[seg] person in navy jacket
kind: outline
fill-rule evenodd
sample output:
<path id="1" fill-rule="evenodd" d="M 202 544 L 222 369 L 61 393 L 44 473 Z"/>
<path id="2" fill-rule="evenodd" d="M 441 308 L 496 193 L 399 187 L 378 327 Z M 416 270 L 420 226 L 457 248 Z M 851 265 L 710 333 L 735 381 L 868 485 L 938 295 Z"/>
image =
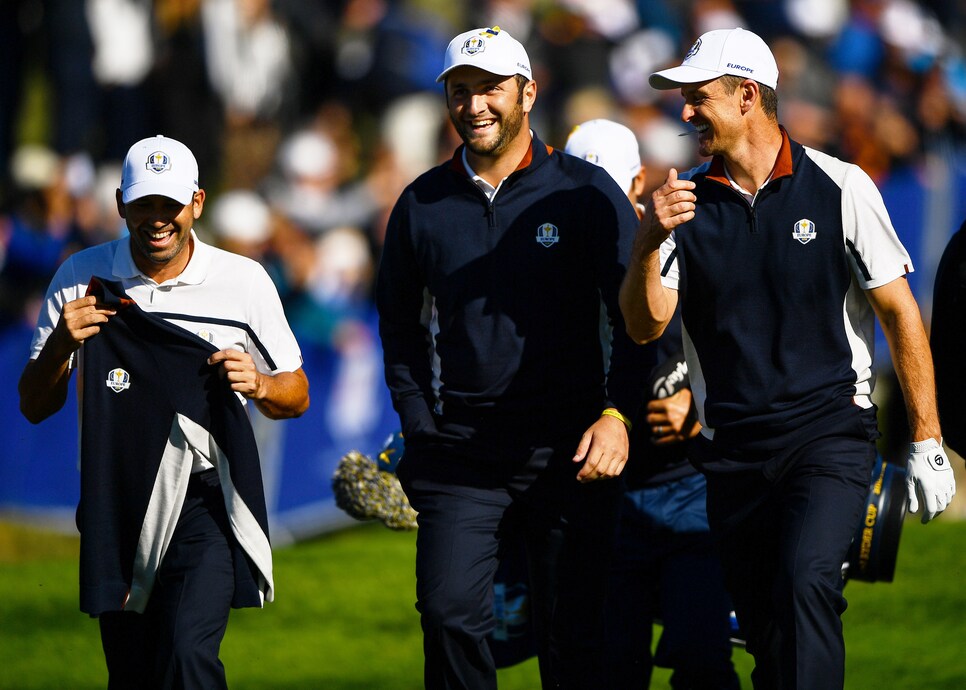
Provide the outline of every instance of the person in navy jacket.
<path id="1" fill-rule="evenodd" d="M 530 575 L 531 604 L 542 682 L 546 688 L 601 688 L 602 614 L 609 556 L 614 540 L 620 484 L 612 479 L 620 474 L 628 457 L 628 428 L 642 397 L 640 368 L 645 366 L 625 332 L 617 297 L 638 220 L 622 191 L 602 169 L 545 145 L 530 128 L 529 115 L 538 95 L 527 52 L 508 32 L 495 27 L 464 32 L 450 42 L 441 75 L 450 117 L 463 142 L 449 161 L 423 174 L 405 189 L 391 213 L 376 289 L 387 380 L 407 448 L 396 472 L 418 516 L 417 600 L 424 636 L 426 688 L 496 688 L 495 664 L 486 639 L 493 626 L 493 577 L 511 537 L 523 535 Z"/>
<path id="2" fill-rule="evenodd" d="M 698 38 L 681 65 L 650 75 L 650 84 L 656 89 L 680 89 L 684 101 L 681 117 L 694 128 L 700 154 L 711 160 L 680 176 L 672 169 L 665 184 L 654 192 L 635 242 L 632 263 L 621 289 L 621 304 L 630 334 L 638 343 L 658 338 L 680 302 L 685 353 L 702 429 L 690 457 L 707 476 L 709 522 L 720 546 L 727 585 L 756 665 L 752 676 L 756 688 L 843 688 L 845 661 L 841 616 L 844 609 L 842 566 L 865 503 L 878 437 L 875 406 L 872 401 L 874 320 L 877 315 L 887 338 L 906 403 L 912 439 L 908 461 L 910 511 L 922 509 L 924 522 L 944 511 L 956 488 L 942 443 L 930 352 L 919 310 L 904 276 L 913 269 L 872 180 L 860 168 L 796 143 L 777 122 L 778 67 L 768 45 L 751 31 L 712 30 Z"/>

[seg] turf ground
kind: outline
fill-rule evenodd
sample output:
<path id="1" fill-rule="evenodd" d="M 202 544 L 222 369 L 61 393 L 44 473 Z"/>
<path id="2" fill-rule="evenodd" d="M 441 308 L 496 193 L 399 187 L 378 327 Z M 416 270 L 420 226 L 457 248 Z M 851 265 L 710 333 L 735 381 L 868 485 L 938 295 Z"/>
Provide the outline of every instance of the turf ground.
<path id="1" fill-rule="evenodd" d="M 421 687 L 421 647 L 418 618 L 413 606 L 415 534 L 407 532 L 393 532 L 379 525 L 364 525 L 276 551 L 277 601 L 260 610 L 235 610 L 221 651 L 232 690 L 416 690 Z M 966 522 L 941 519 L 925 527 L 910 518 L 904 527 L 895 582 L 889 583 L 852 582 L 845 588 L 850 606 L 844 617 L 848 652 L 847 686 L 848 690 L 960 690 L 966 687 L 966 591 Z M 95 622 L 77 611 L 77 540 L 9 523 L 0 525 L 0 690 L 82 690 L 106 687 L 106 676 Z M 535 661 L 500 671 L 500 690 L 533 690 L 539 687 Z M 736 648 L 735 659 L 744 688 L 750 689 L 750 656 Z M 668 688 L 668 672 L 657 670 L 652 688 Z"/>

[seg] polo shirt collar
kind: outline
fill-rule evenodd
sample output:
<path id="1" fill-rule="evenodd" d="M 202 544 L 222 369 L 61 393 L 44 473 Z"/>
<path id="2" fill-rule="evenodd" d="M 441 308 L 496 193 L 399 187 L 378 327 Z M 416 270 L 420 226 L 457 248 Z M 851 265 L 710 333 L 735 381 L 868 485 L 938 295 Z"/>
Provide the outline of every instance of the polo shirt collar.
<path id="1" fill-rule="evenodd" d="M 791 143 L 787 131 L 783 126 L 779 125 L 782 141 L 776 160 L 768 180 L 773 181 L 782 177 L 793 175 L 793 161 Z M 708 171 L 707 178 L 718 182 L 727 186 L 731 186 L 731 182 L 725 169 L 724 160 L 720 155 L 715 155 L 712 160 Z"/>

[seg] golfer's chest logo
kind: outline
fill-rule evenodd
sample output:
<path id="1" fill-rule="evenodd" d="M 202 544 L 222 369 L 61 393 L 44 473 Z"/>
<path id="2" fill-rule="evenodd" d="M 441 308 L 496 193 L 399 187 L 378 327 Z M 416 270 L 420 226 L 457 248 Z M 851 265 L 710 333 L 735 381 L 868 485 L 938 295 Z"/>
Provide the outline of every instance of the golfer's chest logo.
<path id="1" fill-rule="evenodd" d="M 817 234 L 815 224 L 811 221 L 807 219 L 801 219 L 795 223 L 792 234 L 793 238 L 797 240 L 801 243 L 806 244 L 815 238 Z"/>
<path id="2" fill-rule="evenodd" d="M 108 373 L 106 383 L 107 387 L 117 393 L 127 389 L 130 387 L 130 376 L 128 372 L 120 368 L 115 368 Z"/>
<path id="3" fill-rule="evenodd" d="M 537 232 L 536 241 L 544 247 L 550 247 L 559 242 L 559 230 L 555 225 L 548 223 L 544 223 L 538 227 Z"/>

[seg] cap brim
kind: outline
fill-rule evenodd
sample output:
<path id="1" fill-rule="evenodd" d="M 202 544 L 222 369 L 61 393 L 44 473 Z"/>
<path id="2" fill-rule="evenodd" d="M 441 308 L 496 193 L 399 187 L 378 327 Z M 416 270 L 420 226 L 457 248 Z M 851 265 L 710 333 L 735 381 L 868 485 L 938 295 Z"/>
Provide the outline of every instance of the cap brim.
<path id="1" fill-rule="evenodd" d="M 183 205 L 190 203 L 194 194 L 197 190 L 191 187 L 177 185 L 173 185 L 169 182 L 163 182 L 152 180 L 146 180 L 134 183 L 122 190 L 122 201 L 126 204 L 146 196 L 159 195 L 172 199 Z"/>
<path id="2" fill-rule="evenodd" d="M 712 80 L 724 75 L 723 71 L 708 70 L 685 65 L 664 70 L 651 74 L 649 78 L 649 85 L 653 88 L 659 90 L 666 90 L 678 88 L 686 84 L 692 84 Z"/>

